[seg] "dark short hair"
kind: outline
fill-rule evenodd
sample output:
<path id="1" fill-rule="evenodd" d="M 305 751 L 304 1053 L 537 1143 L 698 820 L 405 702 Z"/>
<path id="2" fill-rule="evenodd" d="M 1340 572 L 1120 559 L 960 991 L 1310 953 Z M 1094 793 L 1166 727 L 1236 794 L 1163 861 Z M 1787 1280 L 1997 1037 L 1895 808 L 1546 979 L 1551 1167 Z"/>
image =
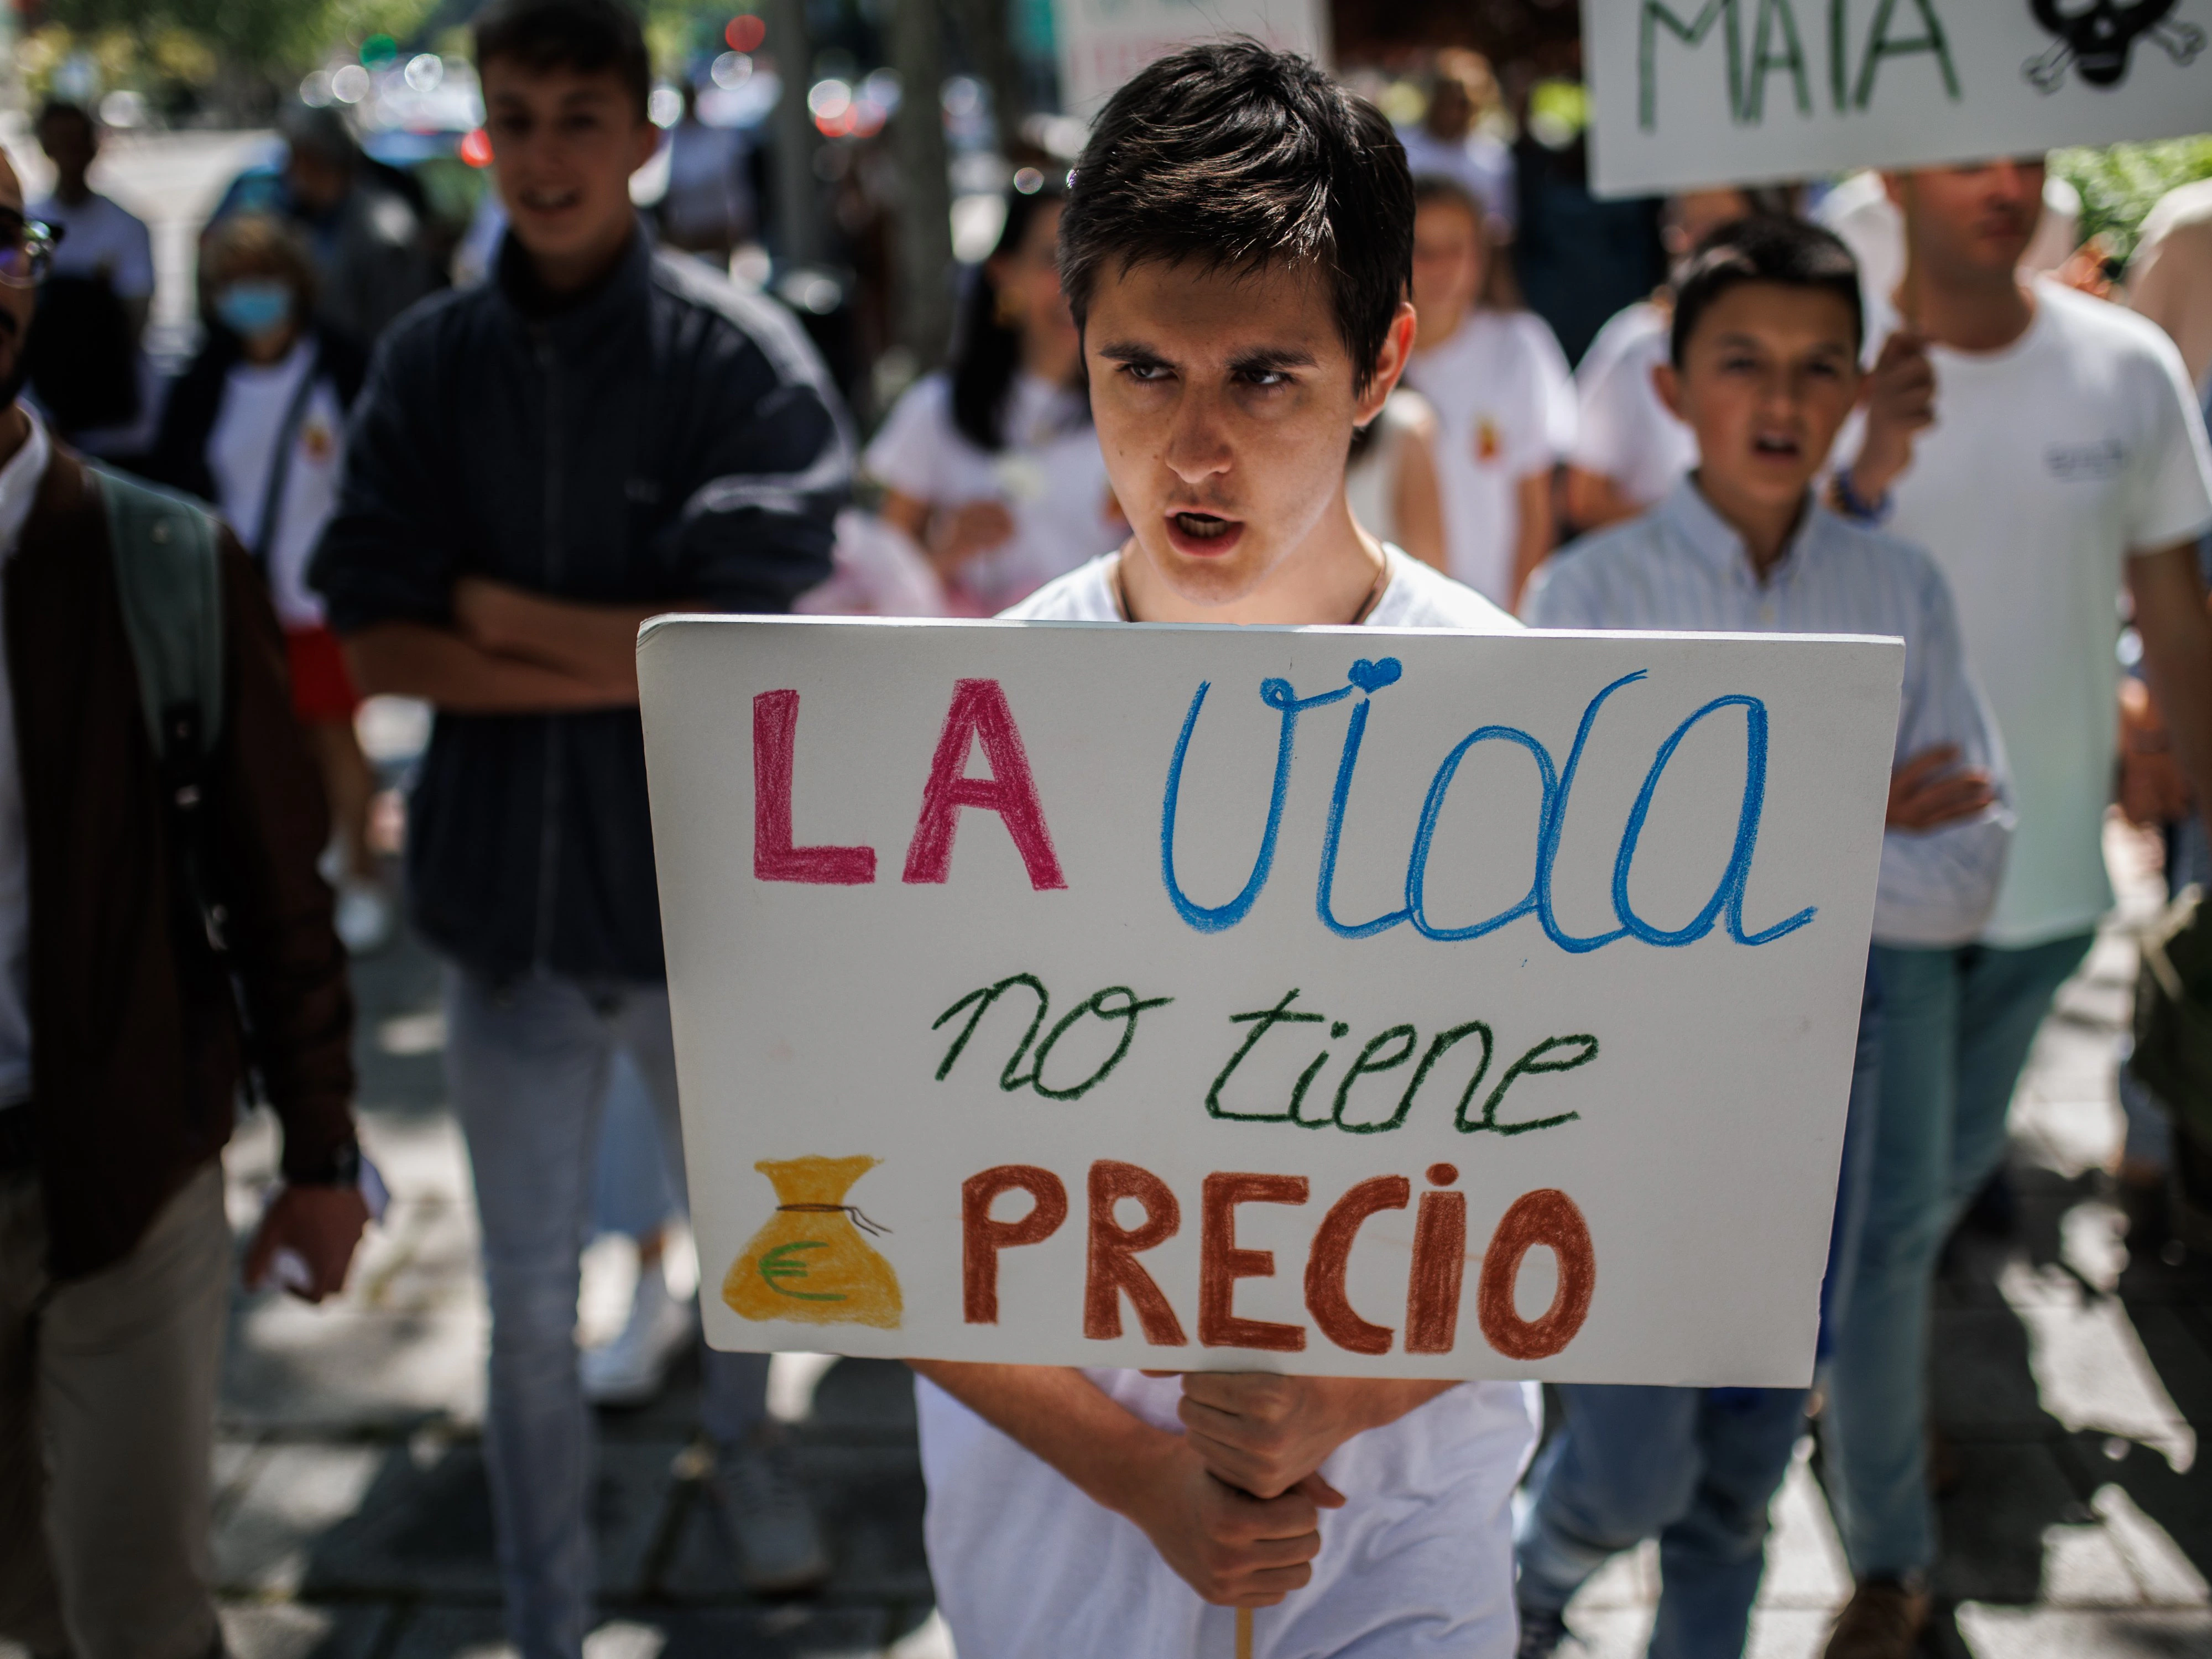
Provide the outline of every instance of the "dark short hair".
<path id="1" fill-rule="evenodd" d="M 1752 216 L 1723 225 L 1709 234 L 1686 260 L 1674 287 L 1669 356 L 1678 369 L 1683 363 L 1687 347 L 1703 315 L 1726 293 L 1745 284 L 1764 283 L 1832 293 L 1847 306 L 1851 318 L 1854 353 L 1864 344 L 1864 314 L 1857 264 L 1844 243 L 1831 232 L 1802 219 L 1777 216 Z"/>
<path id="2" fill-rule="evenodd" d="M 1241 39 L 1193 46 L 1156 61 L 1124 84 L 1101 112 L 1077 164 L 1059 234 L 1062 284 L 1080 327 L 1102 270 L 1109 262 L 1124 272 L 1141 264 L 1194 262 L 1205 268 L 1310 266 L 1327 276 L 1337 329 L 1355 364 L 1355 388 L 1364 391 L 1410 279 L 1414 199 L 1403 149 L 1383 116 L 1305 58 Z"/>
<path id="3" fill-rule="evenodd" d="M 506 58 L 534 72 L 565 68 L 582 76 L 613 70 L 630 94 L 641 119 L 646 115 L 652 77 L 650 58 L 637 14 L 620 0 L 492 0 L 477 16 L 473 26 L 475 55 L 479 75 L 490 59 Z"/>
<path id="4" fill-rule="evenodd" d="M 88 137 L 97 139 L 98 127 L 93 115 L 81 104 L 68 100 L 49 99 L 40 108 L 33 129 L 34 134 L 42 132 L 49 122 L 57 119 L 73 119 L 82 124 Z"/>
<path id="5" fill-rule="evenodd" d="M 359 148 L 343 114 L 337 108 L 293 104 L 279 113 L 278 130 L 290 150 L 313 156 L 335 167 L 349 171 L 357 164 Z"/>
<path id="6" fill-rule="evenodd" d="M 1480 233 L 1486 226 L 1488 216 L 1484 204 L 1463 182 L 1447 174 L 1425 173 L 1413 179 L 1413 191 L 1416 208 L 1437 204 L 1456 206 L 1468 213 Z"/>

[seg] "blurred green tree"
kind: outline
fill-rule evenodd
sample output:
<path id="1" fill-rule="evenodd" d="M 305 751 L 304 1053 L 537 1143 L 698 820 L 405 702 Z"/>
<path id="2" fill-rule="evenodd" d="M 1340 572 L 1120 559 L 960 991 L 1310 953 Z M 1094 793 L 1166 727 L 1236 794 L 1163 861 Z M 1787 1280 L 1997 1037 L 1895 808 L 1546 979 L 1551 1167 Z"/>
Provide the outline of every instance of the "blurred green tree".
<path id="1" fill-rule="evenodd" d="M 2084 204 L 2079 233 L 2083 241 L 2102 234 L 2112 255 L 2124 260 L 2132 255 L 2142 222 L 2160 197 L 2178 185 L 2212 175 L 2212 135 L 2146 143 L 2124 143 L 2100 149 L 2069 149 L 2051 152 L 2049 166 L 2078 190 Z"/>
<path id="2" fill-rule="evenodd" d="M 330 53 L 380 32 L 405 39 L 429 13 L 433 0 L 45 0 L 43 21 L 65 27 L 73 36 L 112 39 L 119 34 L 137 42 L 139 74 L 162 76 L 157 44 L 180 34 L 196 40 L 223 70 L 280 78 L 317 65 Z"/>

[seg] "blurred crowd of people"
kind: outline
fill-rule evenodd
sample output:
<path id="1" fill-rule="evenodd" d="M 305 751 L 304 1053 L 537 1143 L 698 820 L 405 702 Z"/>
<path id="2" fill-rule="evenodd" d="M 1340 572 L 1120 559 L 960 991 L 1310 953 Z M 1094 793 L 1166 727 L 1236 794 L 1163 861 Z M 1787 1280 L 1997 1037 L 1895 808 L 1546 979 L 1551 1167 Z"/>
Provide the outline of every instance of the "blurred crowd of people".
<path id="1" fill-rule="evenodd" d="M 143 349 L 155 274 L 147 227 L 89 185 L 101 135 L 86 109 L 50 103 L 35 126 L 57 179 L 47 200 L 0 202 L 0 297 L 40 286 L 11 331 L 39 477 L 0 471 L 0 530 L 23 535 L 52 441 L 210 504 L 231 562 L 262 584 L 272 625 L 234 618 L 238 719 L 280 695 L 295 722 L 237 763 L 320 781 L 320 812 L 290 797 L 222 823 L 238 856 L 322 867 L 329 920 L 298 887 L 240 930 L 236 969 L 297 1190 L 364 1190 L 322 1012 L 263 982 L 283 967 L 344 998 L 313 934 L 374 951 L 397 926 L 357 719 L 365 693 L 418 697 L 439 711 L 404 835 L 411 920 L 447 963 L 448 1071 L 475 1169 L 493 1320 L 489 1455 L 513 1629 L 526 1656 L 575 1656 L 589 1613 L 587 1406 L 646 1400 L 696 1337 L 696 1311 L 662 1267 L 684 1191 L 631 656 L 638 622 L 669 607 L 988 617 L 1061 582 L 1131 538 L 1095 421 L 1080 331 L 1060 278 L 1066 158 L 1018 156 L 992 251 L 965 271 L 945 364 L 903 386 L 865 442 L 799 316 L 746 275 L 762 226 L 757 157 L 685 99 L 670 131 L 649 122 L 644 43 L 603 0 L 499 0 L 477 25 L 496 189 L 448 263 L 434 257 L 416 207 L 327 106 L 287 116 L 284 165 L 234 183 L 198 244 L 202 345 L 166 382 Z M 2110 802 L 2164 831 L 2175 891 L 2206 872 L 2199 785 L 2212 762 L 2212 675 L 2200 566 L 2212 376 L 2212 182 L 2162 202 L 2124 273 L 2076 247 L 2079 201 L 2033 157 L 1897 176 L 1685 193 L 1655 210 L 1668 278 L 1570 345 L 1539 307 L 1557 243 L 1516 268 L 1531 217 L 1489 66 L 1455 51 L 1436 58 L 1421 118 L 1397 134 L 1412 177 L 1410 351 L 1388 400 L 1351 436 L 1345 490 L 1364 531 L 1533 625 L 1902 633 L 1912 651 L 1889 828 L 1917 849 L 1878 918 L 1835 1259 L 1853 1289 L 1826 1330 L 1830 1485 L 1859 1589 L 1832 1659 L 1902 1659 L 1924 1621 L 1935 1550 L 1923 1392 L 1926 1299 L 1942 1237 L 1998 1170 L 2007 1105 L 2037 1025 L 2110 903 L 2099 836 Z M 1657 1533 L 1668 1580 L 1654 1654 L 1740 1651 L 1774 1488 L 1805 1421 L 1802 1392 L 1570 1390 L 1521 1534 L 1522 1654 L 1549 1654 L 1573 1591 L 1609 1553 Z M 763 1358 L 708 1357 L 716 1492 L 749 1583 L 799 1590 L 829 1570 L 818 1522 L 765 1419 Z M 2136 1249 L 2212 1244 L 2212 1160 L 2155 1089 L 2132 1080 L 2123 1183 Z M 1692 368 L 1684 292 L 1716 308 L 1716 247 L 1781 290 L 1849 295 L 1850 334 L 1778 365 L 1760 355 L 1804 318 L 1749 316 Z M 625 1328 L 579 1365 L 574 1351 L 580 1229 L 633 1237 L 641 1267 Z M 63 1538 L 43 1652 L 147 1653 L 124 1626 L 191 1600 L 92 1613 Z M 365 1210 L 274 1221 L 260 1264 L 295 1250 L 303 1294 L 335 1291 Z M 97 1273 L 137 1258 L 151 1218 L 204 1163 L 210 1131 L 173 1152 Z M 63 1156 L 31 1119 L 29 1083 L 0 1107 L 0 1174 Z M 152 1366 L 207 1395 L 204 1332 Z M 667 191 L 641 221 L 628 181 L 665 146 Z M 1784 478 L 1773 501 L 1716 483 L 1725 442 L 1741 476 Z M 0 1521 L 0 1634 L 22 1540 Z M 319 1056 L 314 1080 L 267 1052 L 270 1038 Z M 24 833 L 0 812 L 0 866 Z"/>

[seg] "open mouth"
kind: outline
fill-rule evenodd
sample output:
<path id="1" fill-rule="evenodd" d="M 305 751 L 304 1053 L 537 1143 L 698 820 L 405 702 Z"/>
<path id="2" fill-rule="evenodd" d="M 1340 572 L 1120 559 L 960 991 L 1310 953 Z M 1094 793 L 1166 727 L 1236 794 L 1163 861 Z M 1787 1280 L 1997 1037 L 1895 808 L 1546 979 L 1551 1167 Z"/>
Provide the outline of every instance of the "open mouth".
<path id="1" fill-rule="evenodd" d="M 577 205 L 581 200 L 580 191 L 574 189 L 560 190 L 544 188 L 532 188 L 520 192 L 521 205 L 531 211 L 543 213 L 558 212 Z"/>
<path id="2" fill-rule="evenodd" d="M 1242 521 L 1201 511 L 1184 511 L 1168 514 L 1166 520 L 1171 544 L 1181 553 L 1201 556 L 1216 556 L 1227 552 L 1241 538 Z"/>
<path id="3" fill-rule="evenodd" d="M 1802 446 L 1796 438 L 1778 434 L 1757 434 L 1753 438 L 1752 447 L 1753 453 L 1762 458 L 1783 460 L 1796 460 L 1802 455 Z"/>

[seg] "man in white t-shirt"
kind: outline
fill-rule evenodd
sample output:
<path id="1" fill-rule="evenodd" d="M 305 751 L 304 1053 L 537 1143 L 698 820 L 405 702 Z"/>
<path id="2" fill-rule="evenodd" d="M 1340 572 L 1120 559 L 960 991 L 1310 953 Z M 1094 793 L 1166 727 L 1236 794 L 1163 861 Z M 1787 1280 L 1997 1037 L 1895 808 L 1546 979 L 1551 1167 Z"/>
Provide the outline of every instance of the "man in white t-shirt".
<path id="1" fill-rule="evenodd" d="M 1468 50 L 1451 48 L 1439 53 L 1429 83 L 1427 107 L 1420 122 L 1398 131 L 1410 171 L 1416 178 L 1433 174 L 1454 179 L 1482 205 L 1486 230 L 1494 243 L 1510 240 L 1518 218 L 1515 162 L 1510 146 L 1483 125 L 1484 118 L 1500 105 L 1498 83 L 1486 59 Z"/>
<path id="2" fill-rule="evenodd" d="M 1933 409 L 1916 437 L 1908 421 L 1874 421 L 1838 495 L 1930 552 L 1951 584 L 1968 653 L 1984 684 L 2009 757 L 2018 825 L 1996 909 L 1978 943 L 1952 950 L 1875 950 L 1887 1004 L 1881 1131 L 1855 1295 L 1840 1334 L 1826 1419 L 1831 1492 L 1860 1589 L 1828 1650 L 1831 1659 L 1902 1659 L 1924 1619 L 1936 1539 L 1925 1472 L 1925 1323 L 1934 1261 L 1945 1234 L 2003 1155 L 2007 1104 L 2036 1030 L 2057 987 L 2080 963 L 2112 898 L 2101 854 L 2101 816 L 2112 793 L 2116 736 L 2118 601 L 2124 592 L 2179 761 L 2203 800 L 2212 799 L 2212 631 L 2193 544 L 2212 522 L 2212 451 L 2173 343 L 2153 325 L 2119 307 L 2016 272 L 2041 214 L 2045 167 L 2039 159 L 1920 171 L 1888 181 L 1909 229 L 1912 290 L 1894 305 L 1917 329 L 1891 341 L 1884 362 L 1933 374 Z"/>
<path id="3" fill-rule="evenodd" d="M 1573 384 L 1566 361 L 1547 323 L 1533 313 L 1497 311 L 1477 306 L 1490 252 L 1480 228 L 1480 208 L 1462 187 L 1446 177 L 1419 176 L 1412 289 L 1419 331 L 1405 379 L 1433 405 L 1438 416 L 1437 469 L 1442 489 L 1449 574 L 1503 606 L 1512 609 L 1529 574 L 1551 551 L 1556 537 L 1551 491 L 1553 470 L 1572 445 L 1577 417 Z"/>
<path id="4" fill-rule="evenodd" d="M 88 173 L 99 152 L 99 130 L 91 114 L 76 104 L 52 100 L 41 108 L 35 130 L 41 147 L 56 170 L 55 189 L 29 209 L 30 216 L 62 231 L 41 307 L 44 351 L 35 351 L 31 380 L 36 394 L 73 447 L 97 455 L 132 456 L 150 446 L 156 412 L 155 377 L 140 347 L 157 283 L 147 224 L 90 186 Z"/>
<path id="5" fill-rule="evenodd" d="M 148 225 L 110 198 L 92 190 L 87 175 L 99 149 L 97 128 L 89 113 L 74 104 L 54 102 L 42 108 L 37 123 L 37 137 L 57 173 L 53 192 L 30 208 L 31 217 L 63 228 L 65 234 L 55 253 L 51 272 L 56 276 L 96 276 L 106 280 L 131 318 L 134 339 L 143 331 L 156 284 Z"/>
<path id="6" fill-rule="evenodd" d="M 1412 250 L 1412 183 L 1384 119 L 1303 59 L 1235 40 L 1190 47 L 1145 69 L 1107 104 L 1080 163 L 1060 233 L 1062 278 L 1081 327 L 1099 438 L 1133 532 L 1123 547 L 1058 580 L 1010 613 L 1018 617 L 1217 623 L 1359 623 L 1506 632 L 1518 625 L 1482 598 L 1360 532 L 1345 500 L 1345 459 L 1354 426 L 1376 417 L 1403 366 L 1414 325 L 1402 294 Z M 1120 1371 L 916 1361 L 934 1586 L 963 1658 L 1212 1659 L 1231 1652 L 1233 1607 L 1254 1608 L 1256 1656 L 1503 1659 L 1516 1645 L 1509 1499 L 1534 1441 L 1530 1392 L 1520 1384 L 1352 1380 L 1212 1372 L 1175 1377 Z"/>

